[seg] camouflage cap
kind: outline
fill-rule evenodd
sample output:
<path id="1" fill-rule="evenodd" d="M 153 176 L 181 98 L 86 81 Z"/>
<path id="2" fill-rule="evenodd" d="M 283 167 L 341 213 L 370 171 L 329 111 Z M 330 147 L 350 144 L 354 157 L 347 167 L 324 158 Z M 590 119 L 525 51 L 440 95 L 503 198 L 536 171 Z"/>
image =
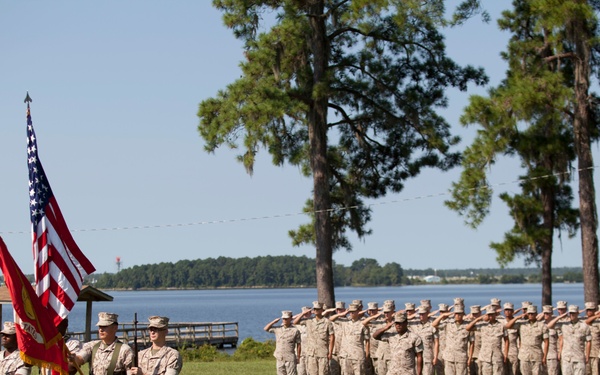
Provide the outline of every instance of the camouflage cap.
<path id="1" fill-rule="evenodd" d="M 553 306 L 551 305 L 544 305 L 542 308 L 543 313 L 551 313 L 552 315 L 553 311 Z"/>
<path id="2" fill-rule="evenodd" d="M 153 316 L 152 316 L 148 318 L 149 322 L 148 328 L 152 327 L 162 329 L 164 328 L 168 328 L 169 317 Z"/>
<path id="3" fill-rule="evenodd" d="M 415 306 L 416 307 L 414 303 L 408 302 L 409 303 L 405 303 L 405 310 L 415 310 Z"/>
<path id="4" fill-rule="evenodd" d="M 585 302 L 585 309 L 588 310 L 594 310 L 594 312 L 597 308 L 597 307 L 596 303 L 592 302 Z"/>
<path id="5" fill-rule="evenodd" d="M 113 324 L 118 324 L 118 315 L 113 313 L 104 312 L 100 312 L 98 315 L 99 320 L 96 326 L 109 326 Z"/>
<path id="6" fill-rule="evenodd" d="M 579 311 L 579 307 L 576 305 L 570 305 L 568 308 L 568 312 L 571 313 L 577 313 L 578 315 Z"/>
<path id="7" fill-rule="evenodd" d="M 323 304 L 321 302 L 317 301 L 313 301 L 312 303 L 313 307 L 311 308 L 316 309 L 323 309 Z"/>
<path id="8" fill-rule="evenodd" d="M 3 328 L 0 332 L 1 334 L 8 335 L 12 335 L 16 334 L 16 329 L 15 324 L 14 322 L 6 321 L 4 324 Z"/>
<path id="9" fill-rule="evenodd" d="M 419 306 L 417 310 L 417 313 L 422 314 L 427 314 L 428 312 L 428 308 L 425 306 Z"/>
<path id="10" fill-rule="evenodd" d="M 368 302 L 367 307 L 368 305 L 368 310 L 378 310 L 378 303 L 376 302 Z"/>
<path id="11" fill-rule="evenodd" d="M 403 323 L 407 321 L 407 317 L 405 313 L 401 312 L 399 312 L 395 314 L 394 318 L 394 322 L 397 323 Z"/>
<path id="12" fill-rule="evenodd" d="M 528 305 L 526 309 L 526 313 L 528 314 L 532 313 L 533 314 L 537 314 L 537 306 L 535 305 Z"/>
<path id="13" fill-rule="evenodd" d="M 337 301 L 335 304 L 336 309 L 345 309 L 345 302 L 341 301 Z"/>
<path id="14" fill-rule="evenodd" d="M 292 318 L 292 311 L 288 310 L 284 310 L 283 312 L 282 310 L 282 317 L 283 319 L 287 319 Z"/>
<path id="15" fill-rule="evenodd" d="M 567 309 L 568 302 L 566 301 L 557 301 L 557 303 L 556 308 L 559 309 Z"/>

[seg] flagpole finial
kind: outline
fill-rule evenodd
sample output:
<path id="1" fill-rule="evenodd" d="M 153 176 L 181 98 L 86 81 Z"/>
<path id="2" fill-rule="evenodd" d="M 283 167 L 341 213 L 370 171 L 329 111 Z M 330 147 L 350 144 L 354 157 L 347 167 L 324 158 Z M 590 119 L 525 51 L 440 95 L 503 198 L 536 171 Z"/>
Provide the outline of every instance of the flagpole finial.
<path id="1" fill-rule="evenodd" d="M 26 96 L 26 97 L 24 101 L 24 103 L 32 102 L 32 100 L 28 92 L 28 90 Z"/>

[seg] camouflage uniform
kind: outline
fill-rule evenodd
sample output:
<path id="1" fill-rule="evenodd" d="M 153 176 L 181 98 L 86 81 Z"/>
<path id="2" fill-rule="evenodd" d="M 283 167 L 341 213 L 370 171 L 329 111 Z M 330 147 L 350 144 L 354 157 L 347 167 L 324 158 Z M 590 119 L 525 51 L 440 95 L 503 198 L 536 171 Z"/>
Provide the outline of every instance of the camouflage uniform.
<path id="1" fill-rule="evenodd" d="M 76 354 L 83 358 L 84 362 L 91 362 L 91 372 L 95 375 L 110 375 L 107 372 L 112 359 L 116 344 L 121 341 L 116 340 L 108 346 L 100 340 L 96 340 L 84 344 L 82 349 Z M 132 366 L 133 358 L 133 350 L 126 344 L 122 342 L 117 358 L 113 374 L 125 374 L 128 369 Z M 98 346 L 94 359 L 91 358 L 93 350 L 95 346 Z"/>
<path id="2" fill-rule="evenodd" d="M 330 362 L 330 369 L 331 375 L 341 375 L 341 363 L 339 354 L 343 339 L 342 334 L 341 324 L 350 320 L 346 317 L 341 317 L 334 321 L 333 324 L 335 337 L 336 337 L 334 345 L 334 349 L 332 354 L 332 358 Z"/>
<path id="3" fill-rule="evenodd" d="M 429 321 L 423 323 L 419 321 L 417 322 L 411 322 L 409 325 L 410 330 L 421 338 L 423 347 L 423 364 L 422 375 L 434 375 L 433 359 L 438 355 L 434 352 L 436 340 L 438 343 L 438 351 L 439 349 L 439 338 L 437 329 L 431 326 L 431 322 Z"/>
<path id="4" fill-rule="evenodd" d="M 389 344 L 391 356 L 390 363 L 387 374 L 390 375 L 416 375 L 416 353 L 423 352 L 423 342 L 419 336 L 409 330 L 401 335 L 398 332 L 389 330 L 389 331 L 383 333 L 379 339 L 380 340 Z"/>
<path id="5" fill-rule="evenodd" d="M 307 337 L 307 345 L 303 350 L 303 356 L 306 356 L 308 374 L 313 375 L 327 375 L 330 373 L 329 366 L 329 358 L 328 360 L 330 338 L 334 333 L 334 328 L 333 323 L 326 318 L 319 319 L 315 318 L 301 321 L 298 324 L 306 327 Z"/>
<path id="6" fill-rule="evenodd" d="M 372 360 L 373 366 L 374 371 L 376 375 L 384 375 L 380 373 L 381 364 L 380 361 L 382 361 L 380 349 L 381 341 L 375 339 L 371 337 L 370 342 L 370 356 Z M 385 319 L 377 318 L 379 319 L 374 320 L 369 323 L 369 328 L 371 333 L 375 332 L 386 325 Z"/>
<path id="7" fill-rule="evenodd" d="M 302 349 L 300 358 L 297 365 L 297 375 L 308 375 L 306 361 L 306 355 L 305 350 L 308 346 L 307 327 L 299 323 L 294 326 L 298 329 L 299 333 L 300 331 Z"/>
<path id="8" fill-rule="evenodd" d="M 467 375 L 468 349 L 469 342 L 472 340 L 471 334 L 465 329 L 468 323 L 464 321 L 458 325 L 456 322 L 449 322 L 446 326 L 445 330 L 446 334 L 446 342 L 444 351 L 442 355 L 445 365 L 444 370 L 446 375 Z"/>
<path id="9" fill-rule="evenodd" d="M 504 347 L 507 334 L 503 324 L 497 320 L 492 323 L 489 322 L 480 324 L 481 347 L 479 353 L 479 369 L 481 375 L 502 375 L 504 367 Z"/>
<path id="10" fill-rule="evenodd" d="M 518 347 L 519 343 L 518 329 L 514 328 L 509 328 L 511 329 L 507 329 L 507 334 L 509 345 L 507 361 L 505 367 L 505 372 L 509 375 L 517 375 L 519 371 L 519 366 L 518 355 L 519 351 Z"/>
<path id="11" fill-rule="evenodd" d="M 366 356 L 364 343 L 370 339 L 370 333 L 369 328 L 364 326 L 361 320 L 354 321 L 350 320 L 339 325 L 342 339 L 339 356 L 341 361 L 341 375 L 364 375 L 365 371 L 365 362 Z"/>
<path id="12" fill-rule="evenodd" d="M 444 360 L 441 353 L 443 353 L 445 349 L 446 345 L 446 325 L 451 323 L 449 319 L 446 318 L 441 321 L 437 327 L 439 339 L 439 346 L 438 353 L 439 353 L 435 368 L 436 375 L 444 375 Z"/>
<path id="13" fill-rule="evenodd" d="M 558 375 L 560 368 L 560 364 L 558 360 L 558 343 L 559 329 L 558 331 L 555 326 L 554 328 L 548 330 L 549 343 L 546 364 L 546 375 Z"/>
<path id="14" fill-rule="evenodd" d="M 287 327 L 283 326 L 278 327 L 272 327 L 267 331 L 275 334 L 276 340 L 276 348 L 273 356 L 277 359 L 277 375 L 297 375 L 296 360 L 296 346 L 301 343 L 300 333 L 296 327 L 292 326 Z"/>
<path id="15" fill-rule="evenodd" d="M 20 357 L 20 350 L 15 350 L 11 353 L 7 355 L 7 351 L 3 350 L 0 355 L 0 374 L 5 375 L 29 375 L 31 372 L 31 367 L 26 365 Z"/>
<path id="16" fill-rule="evenodd" d="M 591 331 L 592 340 L 591 341 L 591 346 L 590 357 L 588 365 L 590 375 L 599 375 L 599 368 L 600 346 L 600 320 L 594 320 L 594 322 L 589 326 Z"/>
<path id="17" fill-rule="evenodd" d="M 561 325 L 562 336 L 561 363 L 562 375 L 583 375 L 585 372 L 585 349 L 587 342 L 591 342 L 591 330 L 586 324 L 578 320 L 576 323 L 567 323 Z"/>
<path id="18" fill-rule="evenodd" d="M 179 374 L 182 368 L 182 359 L 178 351 L 165 345 L 156 352 L 151 347 L 147 349 L 140 351 L 138 357 L 138 366 L 142 371 L 142 375 L 175 375 Z"/>
<path id="19" fill-rule="evenodd" d="M 530 322 L 529 321 L 519 324 L 518 328 L 521 344 L 519 350 L 518 357 L 520 365 L 521 375 L 542 375 L 543 355 L 544 357 L 543 349 L 544 341 L 549 339 L 549 332 L 548 328 L 544 322 L 540 321 Z"/>

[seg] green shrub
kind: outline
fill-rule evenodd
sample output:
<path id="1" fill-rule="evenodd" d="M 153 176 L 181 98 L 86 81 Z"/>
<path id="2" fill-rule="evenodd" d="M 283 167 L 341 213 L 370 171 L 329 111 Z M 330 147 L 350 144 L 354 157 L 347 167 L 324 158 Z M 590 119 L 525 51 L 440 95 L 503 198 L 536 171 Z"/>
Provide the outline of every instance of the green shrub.
<path id="1" fill-rule="evenodd" d="M 226 360 L 230 357 L 227 354 L 220 351 L 214 346 L 206 344 L 200 347 L 184 349 L 180 350 L 180 352 L 184 361 L 212 362 L 217 361 Z"/>
<path id="2" fill-rule="evenodd" d="M 272 358 L 273 354 L 275 350 L 275 342 L 272 340 L 268 340 L 265 342 L 258 342 L 251 338 L 246 338 L 236 350 L 232 356 L 234 360 L 239 361 L 246 360 L 261 359 Z"/>

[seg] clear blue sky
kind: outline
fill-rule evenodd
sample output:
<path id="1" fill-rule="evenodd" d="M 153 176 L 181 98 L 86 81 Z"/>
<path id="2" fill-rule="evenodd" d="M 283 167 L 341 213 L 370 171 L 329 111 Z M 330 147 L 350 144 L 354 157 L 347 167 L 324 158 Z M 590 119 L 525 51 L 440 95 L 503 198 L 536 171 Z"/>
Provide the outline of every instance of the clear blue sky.
<path id="1" fill-rule="evenodd" d="M 240 76 L 238 64 L 243 57 L 241 45 L 222 24 L 221 15 L 207 1 L 110 0 L 99 2 L 59 1 L 4 2 L 0 14 L 0 43 L 3 57 L 0 62 L 0 171 L 2 175 L 0 201 L 0 234 L 25 273 L 32 273 L 27 184 L 25 109 L 23 102 L 27 89 L 33 98 L 32 115 L 38 138 L 39 154 L 58 202 L 78 244 L 100 272 L 116 272 L 115 257 L 120 256 L 124 266 L 223 256 L 234 257 L 288 254 L 314 256 L 313 247 L 292 248 L 287 232 L 310 219 L 299 214 L 311 190 L 311 180 L 303 178 L 295 167 L 273 167 L 266 151 L 261 154 L 251 178 L 234 159 L 235 153 L 224 148 L 208 155 L 196 130 L 198 102 L 210 97 Z M 496 267 L 495 254 L 487 245 L 492 241 L 499 241 L 512 224 L 503 203 L 495 199 L 491 215 L 477 231 L 465 227 L 461 218 L 442 205 L 447 196 L 419 199 L 414 198 L 446 193 L 460 171 L 445 173 L 429 171 L 406 183 L 406 191 L 373 202 L 372 235 L 361 241 L 353 237 L 354 251 L 335 253 L 334 261 L 347 265 L 363 257 L 375 258 L 382 264 L 394 261 L 406 268 L 443 268 Z M 477 17 L 461 28 L 447 31 L 448 53 L 459 62 L 485 67 L 494 85 L 503 78 L 505 66 L 498 53 L 505 48 L 508 36 L 498 31 L 495 20 L 505 2 L 490 2 L 493 21 L 486 25 Z M 553 266 L 580 266 L 580 237 L 556 243 Z M 475 129 L 463 129 L 456 123 L 469 95 L 452 91 L 449 108 L 442 113 L 467 143 Z M 492 184 L 514 181 L 519 173 L 517 162 L 501 162 L 493 169 Z M 226 220 L 218 224 L 189 225 L 184 224 Z M 507 184 L 502 189 L 518 191 L 518 184 Z M 468 93 L 484 93 L 480 87 Z M 150 229 L 103 229 L 145 227 Z M 511 266 L 523 266 L 520 260 Z M 244 220 L 259 217 L 268 219 Z"/>

